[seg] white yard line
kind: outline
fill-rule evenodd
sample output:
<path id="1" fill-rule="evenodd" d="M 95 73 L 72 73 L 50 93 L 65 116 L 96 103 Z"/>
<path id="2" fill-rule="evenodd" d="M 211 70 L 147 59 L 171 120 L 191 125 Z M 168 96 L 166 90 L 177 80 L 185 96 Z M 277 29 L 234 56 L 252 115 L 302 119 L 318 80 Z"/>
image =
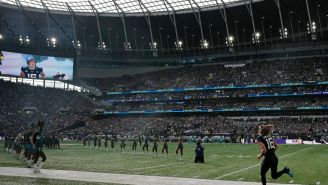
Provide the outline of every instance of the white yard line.
<path id="1" fill-rule="evenodd" d="M 179 164 L 181 163 L 176 162 L 174 163 L 165 164 L 159 165 L 151 166 L 139 168 L 130 169 L 130 171 L 142 170 L 149 169 L 157 168 L 169 166 Z"/>
<path id="2" fill-rule="evenodd" d="M 224 177 L 239 173 L 255 167 L 260 166 L 260 164 L 255 164 L 257 165 L 250 166 L 246 168 L 244 168 L 240 170 L 239 170 L 226 174 L 220 176 L 213 179 L 220 179 Z M 294 155 L 301 152 L 314 148 L 316 146 L 311 146 L 313 147 L 306 148 L 292 153 L 285 155 L 281 157 L 280 158 L 280 159 L 291 156 L 292 155 Z"/>

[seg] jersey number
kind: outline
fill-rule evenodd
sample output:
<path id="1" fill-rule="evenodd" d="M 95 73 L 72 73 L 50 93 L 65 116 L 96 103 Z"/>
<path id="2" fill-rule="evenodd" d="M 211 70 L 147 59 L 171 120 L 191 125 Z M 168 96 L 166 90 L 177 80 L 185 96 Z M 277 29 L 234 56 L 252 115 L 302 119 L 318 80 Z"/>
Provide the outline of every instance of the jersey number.
<path id="1" fill-rule="evenodd" d="M 28 78 L 37 78 L 37 76 L 38 75 L 34 74 L 29 73 L 28 76 Z"/>
<path id="2" fill-rule="evenodd" d="M 268 148 L 269 149 L 275 149 L 275 147 L 274 142 L 272 138 L 267 138 L 266 140 Z"/>

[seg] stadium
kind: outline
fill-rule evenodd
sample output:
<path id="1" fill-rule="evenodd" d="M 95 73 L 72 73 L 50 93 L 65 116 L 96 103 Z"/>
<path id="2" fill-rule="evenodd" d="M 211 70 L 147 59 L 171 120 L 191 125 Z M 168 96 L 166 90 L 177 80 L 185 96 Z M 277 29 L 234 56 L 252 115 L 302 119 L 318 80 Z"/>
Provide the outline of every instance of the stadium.
<path id="1" fill-rule="evenodd" d="M 0 0 L 0 184 L 9 185 L 31 184 L 76 185 L 240 185 L 284 185 L 289 184 L 328 185 L 328 0 Z"/>

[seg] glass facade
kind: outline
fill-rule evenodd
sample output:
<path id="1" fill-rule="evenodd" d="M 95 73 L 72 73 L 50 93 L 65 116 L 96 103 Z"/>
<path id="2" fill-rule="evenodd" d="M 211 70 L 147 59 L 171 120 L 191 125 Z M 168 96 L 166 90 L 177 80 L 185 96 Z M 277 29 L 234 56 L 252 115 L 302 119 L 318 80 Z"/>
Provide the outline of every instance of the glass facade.
<path id="1" fill-rule="evenodd" d="M 125 13 L 130 13 L 128 14 L 147 12 L 149 11 L 153 13 L 167 12 L 166 6 L 169 11 L 183 11 L 192 10 L 192 8 L 206 8 L 217 7 L 217 3 L 222 4 L 222 0 L 157 0 L 140 0 L 141 7 L 138 0 L 110 0 L 112 1 L 104 0 L 95 0 L 90 2 L 97 10 L 100 13 L 118 13 L 115 3 L 119 6 L 119 11 L 121 10 Z M 87 0 L 78 1 L 74 0 L 41 0 L 23 0 L 18 0 L 23 6 L 28 7 L 34 8 L 43 9 L 42 1 L 50 10 L 63 11 L 69 11 L 68 6 L 72 8 L 74 12 L 79 13 L 92 13 L 93 11 L 91 6 Z M 16 0 L 0 0 L 0 3 L 16 5 Z M 239 2 L 242 2 L 242 0 L 223 0 L 227 4 Z"/>

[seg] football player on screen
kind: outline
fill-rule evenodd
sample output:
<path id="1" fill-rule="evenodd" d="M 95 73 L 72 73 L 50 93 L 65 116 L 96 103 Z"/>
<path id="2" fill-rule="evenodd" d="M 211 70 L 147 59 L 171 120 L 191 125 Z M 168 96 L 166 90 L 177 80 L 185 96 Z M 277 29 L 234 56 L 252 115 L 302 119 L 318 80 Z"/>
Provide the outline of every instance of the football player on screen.
<path id="1" fill-rule="evenodd" d="M 36 60 L 32 57 L 28 57 L 26 61 L 27 61 L 27 66 L 21 68 L 21 70 L 20 77 L 27 78 L 45 78 L 45 75 L 42 68 L 37 66 L 36 65 Z"/>

